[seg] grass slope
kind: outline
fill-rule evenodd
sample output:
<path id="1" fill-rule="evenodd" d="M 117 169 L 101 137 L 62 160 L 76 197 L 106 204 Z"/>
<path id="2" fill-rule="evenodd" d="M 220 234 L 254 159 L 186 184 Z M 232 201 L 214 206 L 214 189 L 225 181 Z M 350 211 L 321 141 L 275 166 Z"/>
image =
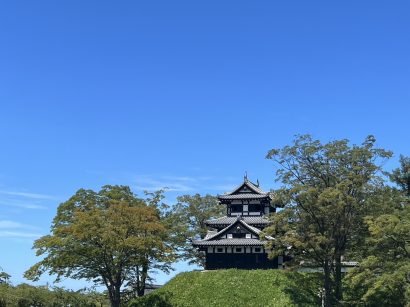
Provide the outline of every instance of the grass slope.
<path id="1" fill-rule="evenodd" d="M 314 275 L 291 272 L 287 272 L 280 270 L 217 270 L 219 271 L 193 272 L 181 273 L 171 280 L 163 287 L 146 296 L 133 301 L 130 306 L 134 307 L 159 306 L 163 307 L 174 306 L 182 307 L 189 306 L 221 306 L 228 307 L 233 306 L 237 307 L 244 306 L 248 307 L 255 306 L 317 306 L 317 292 L 318 286 Z"/>

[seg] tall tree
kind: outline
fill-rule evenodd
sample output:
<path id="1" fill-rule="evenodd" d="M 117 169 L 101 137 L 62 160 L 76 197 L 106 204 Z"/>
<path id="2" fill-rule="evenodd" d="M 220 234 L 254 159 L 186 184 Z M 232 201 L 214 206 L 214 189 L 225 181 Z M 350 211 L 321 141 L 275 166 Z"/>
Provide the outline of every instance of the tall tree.
<path id="1" fill-rule="evenodd" d="M 325 295 L 325 306 L 330 306 L 342 298 L 341 267 L 342 258 L 349 249 L 352 237 L 365 214 L 364 206 L 367 195 L 372 186 L 381 183 L 377 173 L 381 170 L 381 161 L 392 156 L 389 151 L 374 147 L 375 138 L 371 136 L 367 137 L 361 145 L 350 146 L 348 140 L 339 140 L 323 144 L 318 140 L 313 140 L 308 134 L 296 138 L 291 146 L 286 146 L 281 149 L 272 149 L 266 157 L 275 161 L 279 166 L 277 173 L 278 178 L 284 186 L 276 192 L 276 198 L 284 202 L 285 208 L 273 216 L 273 224 L 264 231 L 276 239 L 270 243 L 273 249 L 272 256 L 290 253 L 293 258 L 293 264 L 298 265 L 303 261 L 323 269 L 323 283 Z"/>
<path id="2" fill-rule="evenodd" d="M 178 202 L 172 208 L 168 217 L 168 221 L 175 235 L 176 243 L 179 247 L 180 252 L 183 259 L 188 260 L 192 264 L 204 265 L 204 261 L 203 257 L 192 245 L 192 240 L 203 238 L 207 232 L 206 221 L 212 218 L 216 218 L 224 215 L 225 211 L 225 208 L 219 204 L 217 197 L 209 195 L 201 196 L 199 193 L 194 195 L 184 195 L 177 198 Z"/>
<path id="3" fill-rule="evenodd" d="M 81 189 L 67 201 L 59 206 L 51 227 L 51 234 L 42 237 L 34 242 L 34 248 L 38 256 L 45 256 L 42 260 L 30 268 L 25 274 L 26 278 L 37 280 L 46 270 L 50 274 L 56 274 L 58 280 L 62 277 L 68 277 L 76 279 L 85 279 L 106 286 L 112 306 L 116 307 L 120 306 L 121 298 L 121 288 L 124 283 L 135 277 L 135 267 L 142 267 L 139 278 L 146 278 L 150 258 L 166 262 L 173 252 L 164 245 L 163 240 L 166 236 L 166 230 L 161 221 L 157 210 L 135 196 L 127 186 L 112 186 L 106 185 L 98 192 Z"/>
<path id="4" fill-rule="evenodd" d="M 361 303 L 367 306 L 410 306 L 410 191 L 410 159 L 401 155 L 400 160 L 400 167 L 394 170 L 390 175 L 391 180 L 397 185 L 397 189 L 384 190 L 383 208 L 390 203 L 390 207 L 395 210 L 385 210 L 379 214 L 368 215 L 365 219 L 368 235 L 361 248 L 365 253 L 365 258 L 360 262 L 360 266 L 348 274 L 347 279 L 351 293 L 350 297 L 351 303 Z"/>

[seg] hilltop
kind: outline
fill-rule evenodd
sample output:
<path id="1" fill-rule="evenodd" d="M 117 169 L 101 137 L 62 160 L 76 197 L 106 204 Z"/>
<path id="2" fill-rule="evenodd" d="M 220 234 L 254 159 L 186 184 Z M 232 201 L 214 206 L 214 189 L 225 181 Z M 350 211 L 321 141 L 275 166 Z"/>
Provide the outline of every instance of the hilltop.
<path id="1" fill-rule="evenodd" d="M 200 271 L 188 272 L 179 274 L 161 288 L 146 296 L 134 301 L 129 305 L 133 307 L 152 306 L 164 307 L 175 306 L 183 307 L 187 306 L 214 306 L 237 307 L 244 306 L 248 307 L 257 306 L 290 306 L 294 305 L 313 306 L 317 306 L 318 300 L 317 292 L 318 287 L 313 274 L 306 274 L 294 272 L 288 272 L 280 270 L 232 270 Z"/>

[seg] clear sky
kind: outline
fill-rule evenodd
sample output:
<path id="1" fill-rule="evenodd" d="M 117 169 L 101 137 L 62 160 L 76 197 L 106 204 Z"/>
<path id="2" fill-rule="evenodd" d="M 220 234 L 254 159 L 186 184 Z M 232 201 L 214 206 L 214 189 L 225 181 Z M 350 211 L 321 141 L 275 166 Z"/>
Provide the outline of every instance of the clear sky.
<path id="1" fill-rule="evenodd" d="M 396 156 L 386 167 L 395 167 L 398 154 L 409 155 L 410 67 L 410 5 L 407 1 L 69 1 L 15 1 L 0 2 L 0 266 L 11 275 L 14 283 L 23 282 L 22 273 L 37 260 L 31 245 L 34 239 L 47 234 L 58 204 L 66 200 L 80 188 L 98 189 L 105 184 L 129 184 L 137 194 L 142 196 L 142 190 L 170 187 L 166 200 L 173 204 L 177 195 L 199 193 L 223 193 L 242 181 L 247 170 L 251 180 L 258 179 L 265 190 L 276 187 L 274 165 L 264 158 L 268 150 L 289 144 L 295 134 L 309 133 L 323 141 L 347 138 L 358 144 L 369 134 L 375 134 L 379 146 L 393 150 Z M 62 285 L 75 288 L 80 284 L 65 280 Z M 160 273 L 156 282 L 162 283 L 170 277 Z M 193 269 L 180 263 L 176 271 Z"/>

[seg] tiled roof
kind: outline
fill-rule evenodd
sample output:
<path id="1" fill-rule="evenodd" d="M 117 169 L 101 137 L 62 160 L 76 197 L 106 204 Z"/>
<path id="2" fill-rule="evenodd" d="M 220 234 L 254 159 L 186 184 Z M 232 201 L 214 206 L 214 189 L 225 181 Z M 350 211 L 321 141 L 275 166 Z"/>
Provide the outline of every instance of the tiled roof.
<path id="1" fill-rule="evenodd" d="M 225 195 L 236 194 L 244 185 L 250 190 L 257 194 L 268 194 L 262 190 L 259 186 L 246 179 L 245 178 L 244 182 L 239 185 L 230 192 L 225 194 Z"/>
<path id="2" fill-rule="evenodd" d="M 204 239 L 200 240 L 201 241 L 210 241 L 215 242 L 220 240 L 216 239 L 215 239 L 223 234 L 237 223 L 239 223 L 250 231 L 259 236 L 261 232 L 261 230 L 246 223 L 241 217 L 237 217 L 236 221 L 235 221 L 226 227 L 219 231 L 208 231 L 208 232 Z M 273 237 L 267 236 L 266 237 L 267 239 L 271 240 L 275 239 Z M 199 239 L 198 241 L 195 242 L 199 242 Z"/>
<path id="3" fill-rule="evenodd" d="M 245 182 L 250 188 L 256 192 L 261 194 L 265 194 L 267 192 L 265 192 L 256 185 L 250 181 L 248 180 L 245 181 Z"/>
<path id="4" fill-rule="evenodd" d="M 204 240 L 209 239 L 207 238 L 213 237 L 216 233 L 217 235 L 217 231 L 209 231 L 209 229 L 205 237 L 204 236 Z"/>
<path id="5" fill-rule="evenodd" d="M 242 220 L 246 223 L 250 225 L 266 225 L 270 224 L 270 221 L 263 216 L 242 216 Z M 214 225 L 229 225 L 236 221 L 238 217 L 234 216 L 228 217 L 229 216 L 225 216 L 220 218 L 206 221 L 206 224 L 211 226 Z"/>
<path id="6" fill-rule="evenodd" d="M 253 231 L 259 235 L 261 232 L 261 230 L 257 228 L 252 226 L 245 223 L 250 230 Z"/>
<path id="7" fill-rule="evenodd" d="M 236 221 L 235 221 L 228 226 L 221 230 L 216 232 L 217 231 L 213 231 L 212 235 L 208 233 L 204 239 L 202 240 L 205 241 L 211 240 L 214 238 L 218 237 L 229 229 L 235 224 L 238 222 L 243 226 L 252 232 L 254 232 L 257 236 L 262 231 L 257 228 L 253 227 L 244 222 L 240 216 L 236 218 Z"/>
<path id="8" fill-rule="evenodd" d="M 195 246 L 213 246 L 217 245 L 218 246 L 228 245 L 245 246 L 243 245 L 250 246 L 260 246 L 264 245 L 267 241 L 262 241 L 258 239 L 236 238 L 232 238 L 234 239 L 225 239 L 210 241 L 206 241 L 202 240 L 194 241 L 193 244 Z"/>
<path id="9" fill-rule="evenodd" d="M 237 245 L 255 245 L 259 246 L 263 245 L 266 241 L 264 241 L 254 238 L 225 238 L 217 239 L 226 232 L 236 224 L 238 223 L 240 224 L 259 237 L 261 230 L 248 224 L 241 216 L 233 218 L 232 222 L 226 227 L 219 231 L 208 231 L 208 232 L 204 239 L 194 241 L 193 244 L 195 246 L 202 246 Z M 264 237 L 269 240 L 274 240 L 274 238 L 270 236 Z M 256 217 L 250 217 L 253 218 L 258 218 Z"/>
<path id="10" fill-rule="evenodd" d="M 230 199 L 228 200 L 235 199 L 261 199 L 266 198 L 271 196 L 267 193 L 263 194 L 249 193 L 241 193 L 239 194 L 233 194 L 219 195 L 218 198 L 221 199 Z"/>

